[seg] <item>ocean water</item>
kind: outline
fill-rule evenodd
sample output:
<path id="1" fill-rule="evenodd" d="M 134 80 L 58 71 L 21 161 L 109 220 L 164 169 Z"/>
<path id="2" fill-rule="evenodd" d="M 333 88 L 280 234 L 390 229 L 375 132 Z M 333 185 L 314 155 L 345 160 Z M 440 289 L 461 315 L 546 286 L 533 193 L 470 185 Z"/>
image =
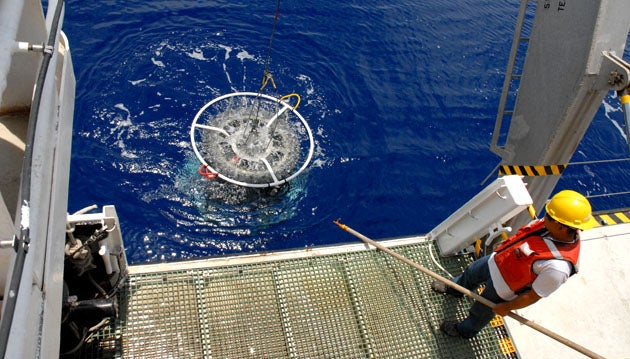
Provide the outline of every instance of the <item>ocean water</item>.
<path id="1" fill-rule="evenodd" d="M 500 159 L 488 150 L 493 128 L 519 2 L 482 0 L 428 1 L 281 1 L 272 46 L 268 52 L 276 11 L 277 1 L 140 1 L 136 0 L 84 2 L 68 0 L 64 28 L 69 39 L 77 78 L 69 209 L 70 213 L 92 204 L 117 206 L 129 261 L 135 263 L 167 261 L 241 253 L 320 246 L 357 241 L 332 223 L 336 218 L 375 239 L 426 233 L 477 193 Z M 193 117 L 204 104 L 223 94 L 242 91 L 258 92 L 269 52 L 269 69 L 278 88 L 265 87 L 265 93 L 275 96 L 298 92 L 302 100 L 298 110 L 308 122 L 315 138 L 315 153 L 310 168 L 276 196 L 262 196 L 232 204 L 215 198 L 217 185 L 197 173 L 199 165 L 190 147 L 189 132 Z M 628 196 L 599 196 L 629 189 L 630 165 L 626 162 L 569 166 L 558 186 L 591 194 L 595 210 L 630 206 Z M 571 162 L 629 157 L 623 130 L 623 116 L 617 99 L 608 95 Z"/>

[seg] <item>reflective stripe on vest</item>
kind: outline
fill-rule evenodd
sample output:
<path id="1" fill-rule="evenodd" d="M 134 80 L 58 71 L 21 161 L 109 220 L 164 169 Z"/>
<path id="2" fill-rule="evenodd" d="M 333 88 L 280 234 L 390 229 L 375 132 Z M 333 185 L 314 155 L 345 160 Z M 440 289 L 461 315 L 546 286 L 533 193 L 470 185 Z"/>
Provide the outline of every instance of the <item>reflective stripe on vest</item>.
<path id="1" fill-rule="evenodd" d="M 552 240 L 547 237 L 542 237 L 549 250 L 556 260 L 557 259 L 564 259 L 562 255 L 557 248 Z"/>

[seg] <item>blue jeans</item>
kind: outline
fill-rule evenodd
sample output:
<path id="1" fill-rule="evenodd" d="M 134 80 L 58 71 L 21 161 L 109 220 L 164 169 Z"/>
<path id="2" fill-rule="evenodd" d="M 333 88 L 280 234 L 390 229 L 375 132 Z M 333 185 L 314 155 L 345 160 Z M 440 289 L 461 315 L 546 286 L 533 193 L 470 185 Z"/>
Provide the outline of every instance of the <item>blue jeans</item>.
<path id="1" fill-rule="evenodd" d="M 477 260 L 467 267 L 463 273 L 453 279 L 454 282 L 472 291 L 476 290 L 480 285 L 485 284 L 485 288 L 482 293 L 481 296 L 495 303 L 505 302 L 506 301 L 499 297 L 493 285 L 489 270 L 488 262 L 491 255 L 487 255 Z M 468 317 L 462 322 L 457 324 L 457 328 L 461 336 L 465 338 L 472 338 L 479 332 L 494 318 L 495 314 L 492 309 L 479 302 L 475 301 L 469 311 Z M 448 290 L 449 294 L 460 296 L 462 294 L 449 287 Z"/>

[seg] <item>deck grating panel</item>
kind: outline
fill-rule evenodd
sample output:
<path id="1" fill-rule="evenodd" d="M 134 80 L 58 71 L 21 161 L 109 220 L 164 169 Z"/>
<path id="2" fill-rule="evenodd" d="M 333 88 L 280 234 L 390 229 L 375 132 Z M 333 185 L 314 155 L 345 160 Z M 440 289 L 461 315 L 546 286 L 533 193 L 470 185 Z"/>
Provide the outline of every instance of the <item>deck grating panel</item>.
<path id="1" fill-rule="evenodd" d="M 199 281 L 199 314 L 204 342 L 204 357 L 225 358 L 242 358 L 253 357 L 270 358 L 286 356 L 287 348 L 281 323 L 281 315 L 276 298 L 276 291 L 273 279 L 273 268 L 254 267 L 244 268 L 237 267 L 225 270 L 204 270 Z"/>
<path id="2" fill-rule="evenodd" d="M 121 330 L 122 346 L 125 358 L 145 358 L 146 353 L 153 352 L 160 353 L 163 358 L 169 357 L 176 358 L 202 358 L 202 342 L 200 334 L 199 311 L 197 304 L 197 297 L 194 279 L 189 272 L 175 273 L 162 273 L 141 278 L 133 277 L 129 280 L 127 293 L 126 300 L 121 307 L 124 311 L 121 320 Z"/>
<path id="3" fill-rule="evenodd" d="M 403 358 L 518 358 L 504 328 L 487 327 L 472 341 L 448 337 L 438 329 L 442 319 L 463 319 L 471 303 L 469 299 L 457 299 L 432 292 L 429 286 L 432 278 L 381 252 L 372 250 L 360 250 L 355 252 L 321 255 L 292 259 L 191 269 L 185 269 L 185 262 L 174 271 L 131 275 L 121 293 L 119 300 L 121 314 L 118 319 L 102 330 L 84 350 L 84 358 Z M 447 275 L 432 261 L 431 252 L 436 250 L 431 241 L 392 248 L 398 253 L 442 275 Z M 434 256 L 445 270 L 452 273 L 460 273 L 471 259 L 462 257 L 438 258 L 434 251 Z"/>

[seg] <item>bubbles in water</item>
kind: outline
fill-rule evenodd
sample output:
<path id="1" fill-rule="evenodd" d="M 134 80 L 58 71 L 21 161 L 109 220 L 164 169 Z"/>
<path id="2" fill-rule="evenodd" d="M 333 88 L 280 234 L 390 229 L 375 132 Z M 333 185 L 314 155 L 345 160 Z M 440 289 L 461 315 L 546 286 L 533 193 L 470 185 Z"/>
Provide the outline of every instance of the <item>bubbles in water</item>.
<path id="1" fill-rule="evenodd" d="M 268 242 L 280 240 L 285 237 L 290 237 L 296 232 L 283 230 L 277 225 L 293 220 L 299 212 L 306 195 L 307 176 L 301 176 L 281 187 L 261 188 L 253 188 L 240 186 L 218 179 L 208 179 L 198 175 L 196 158 L 189 156 L 177 174 L 176 187 L 181 196 L 180 202 L 188 204 L 186 209 L 181 207 L 172 208 L 174 218 L 178 223 L 180 232 L 187 241 L 187 245 L 206 251 L 226 253 L 264 249 Z"/>
<path id="2" fill-rule="evenodd" d="M 196 155 L 203 166 L 207 166 L 220 178 L 228 182 L 246 187 L 260 188 L 281 186 L 291 180 L 304 170 L 310 161 L 314 150 L 314 143 L 311 131 L 304 119 L 286 103 L 266 95 L 251 93 L 236 93 L 222 96 L 206 104 L 198 113 L 193 122 L 191 130 L 191 141 Z"/>
<path id="3" fill-rule="evenodd" d="M 260 184 L 274 182 L 271 172 L 266 166 L 266 160 L 277 178 L 286 178 L 294 172 L 300 156 L 299 140 L 287 121 L 285 113 L 278 117 L 270 127 L 264 124 L 276 114 L 265 109 L 241 108 L 229 113 L 223 113 L 216 117 L 213 125 L 225 131 L 205 131 L 202 136 L 203 140 L 201 147 L 205 153 L 204 158 L 208 164 L 218 172 L 228 177 L 243 182 Z"/>

